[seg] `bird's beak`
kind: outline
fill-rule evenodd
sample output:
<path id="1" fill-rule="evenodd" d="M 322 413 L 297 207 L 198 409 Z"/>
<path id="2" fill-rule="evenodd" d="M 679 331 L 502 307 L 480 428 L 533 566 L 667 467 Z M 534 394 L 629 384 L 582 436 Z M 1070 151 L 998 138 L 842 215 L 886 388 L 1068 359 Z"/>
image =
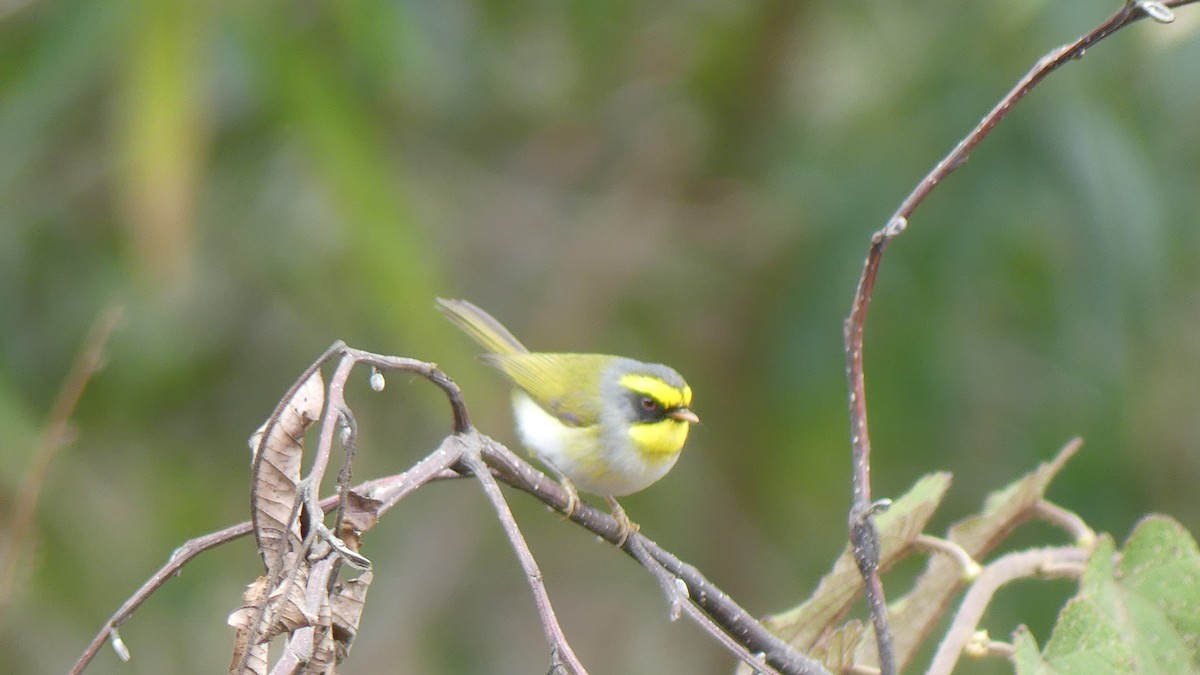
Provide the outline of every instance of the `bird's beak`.
<path id="1" fill-rule="evenodd" d="M 694 412 L 687 408 L 680 408 L 669 411 L 667 417 L 680 421 L 684 421 L 695 424 L 700 422 L 699 417 Z"/>

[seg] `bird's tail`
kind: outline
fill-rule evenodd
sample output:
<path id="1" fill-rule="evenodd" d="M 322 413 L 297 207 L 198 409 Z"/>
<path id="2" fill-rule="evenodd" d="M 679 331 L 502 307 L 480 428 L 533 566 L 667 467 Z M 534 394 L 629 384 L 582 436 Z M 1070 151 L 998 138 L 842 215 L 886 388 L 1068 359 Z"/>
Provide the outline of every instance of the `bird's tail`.
<path id="1" fill-rule="evenodd" d="M 490 352 L 501 355 L 527 353 L 528 349 L 497 320 L 481 308 L 465 300 L 460 300 L 437 298 L 436 306 L 455 324 Z"/>

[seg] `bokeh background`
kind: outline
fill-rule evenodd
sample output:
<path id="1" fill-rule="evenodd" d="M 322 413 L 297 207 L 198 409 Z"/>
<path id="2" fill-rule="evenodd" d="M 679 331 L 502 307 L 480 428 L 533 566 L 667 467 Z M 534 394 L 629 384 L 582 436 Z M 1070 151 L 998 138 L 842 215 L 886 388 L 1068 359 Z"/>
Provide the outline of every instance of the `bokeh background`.
<path id="1" fill-rule="evenodd" d="M 534 348 L 618 353 L 672 364 L 691 380 L 702 420 L 673 474 L 623 503 L 647 534 L 701 569 L 757 615 L 782 610 L 804 598 L 845 542 L 849 465 L 841 329 L 869 238 L 913 185 L 1041 54 L 1096 25 L 1117 2 L 836 3 L 760 0 L 500 2 L 420 1 L 194 3 L 175 0 L 0 2 L 0 520 L 6 553 L 9 515 L 57 391 L 90 325 L 108 304 L 121 303 L 126 316 L 73 418 L 74 437 L 52 464 L 12 605 L 0 626 L 0 653 L 9 672 L 64 672 L 106 617 L 185 540 L 248 517 L 248 437 L 300 371 L 332 341 L 439 362 L 464 387 L 476 424 L 501 440 L 513 441 L 504 384 L 471 356 L 475 348 L 432 309 L 436 295 L 466 297 L 489 309 Z M 1088 443 L 1050 491 L 1054 499 L 1121 540 L 1144 512 L 1165 512 L 1200 531 L 1200 95 L 1200 7 L 1190 7 L 1170 26 L 1141 23 L 1102 44 L 1038 89 L 928 201 L 886 257 L 868 330 L 866 359 L 876 495 L 896 495 L 927 471 L 950 470 L 957 476 L 936 528 L 979 508 L 983 494 L 1029 470 L 1077 433 Z M 369 534 L 365 550 L 378 572 L 347 673 L 544 673 L 548 659 L 527 587 L 477 486 L 465 482 L 424 488 Z M 593 673 L 725 673 L 733 661 L 688 621 L 671 623 L 656 584 L 632 562 L 518 494 L 511 493 L 569 637 Z M 121 629 L 134 661 L 122 665 L 106 648 L 93 673 L 213 673 L 227 667 L 232 635 L 224 620 L 262 566 L 247 539 L 201 557 L 158 593 Z M 348 393 L 362 429 L 356 479 L 397 473 L 434 447 L 450 422 L 434 388 L 396 376 L 376 395 L 360 372 Z M 1026 621 L 1042 641 L 1070 584 L 1027 582 L 1005 592 L 985 624 L 999 637 Z M 1012 546 L 1063 541 L 1060 533 L 1030 525 Z M 888 578 L 892 596 L 904 587 L 905 569 Z M 1005 672 L 995 664 L 964 666 L 964 672 Z"/>

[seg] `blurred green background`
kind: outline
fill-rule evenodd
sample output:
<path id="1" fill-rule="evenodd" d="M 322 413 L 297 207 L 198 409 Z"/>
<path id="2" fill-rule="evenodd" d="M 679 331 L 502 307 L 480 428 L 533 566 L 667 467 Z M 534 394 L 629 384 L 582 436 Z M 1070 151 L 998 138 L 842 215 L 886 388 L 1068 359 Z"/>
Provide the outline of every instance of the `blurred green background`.
<path id="1" fill-rule="evenodd" d="M 436 361 L 463 386 L 477 425 L 511 443 L 505 386 L 472 356 L 475 348 L 432 309 L 435 295 L 466 297 L 491 310 L 534 349 L 604 351 L 669 363 L 689 377 L 703 421 L 670 476 L 623 503 L 647 534 L 701 569 L 757 615 L 780 610 L 804 598 L 845 542 L 850 481 L 841 330 L 869 238 L 913 185 L 1041 54 L 1098 24 L 1115 2 L 560 2 L 245 2 L 13 0 L 0 4 L 0 506 L 4 528 L 54 397 L 89 326 L 108 303 L 123 303 L 127 315 L 74 417 L 75 438 L 51 466 L 13 604 L 0 626 L 0 653 L 11 672 L 64 672 L 107 616 L 185 540 L 248 517 L 248 437 L 301 370 L 335 338 L 369 350 Z M 957 477 L 934 531 L 980 506 L 982 495 L 1037 465 L 1076 433 L 1088 440 L 1050 495 L 1120 540 L 1144 512 L 1165 512 L 1200 531 L 1200 124 L 1200 7 L 1187 7 L 1173 26 L 1138 23 L 1051 78 L 930 198 L 886 256 L 868 328 L 866 362 L 877 496 L 897 495 L 923 473 L 945 468 Z M 545 673 L 548 658 L 526 585 L 477 486 L 464 482 L 420 490 L 368 535 L 365 551 L 378 571 L 347 673 Z M 726 673 L 733 661 L 688 621 L 671 623 L 656 584 L 632 562 L 517 493 L 509 493 L 576 651 L 594 673 Z M 233 634 L 224 621 L 262 565 L 246 539 L 195 560 L 121 629 L 134 657 L 127 666 L 103 650 L 92 673 L 213 673 L 227 667 Z M 433 448 L 450 424 L 436 389 L 396 376 L 376 395 L 358 373 L 348 394 L 361 426 L 357 480 L 399 472 Z M 1042 641 L 1070 584 L 1028 582 L 1005 592 L 985 625 L 1000 637 L 1024 620 Z M 1031 525 L 1013 545 L 1064 541 L 1056 531 Z M 903 569 L 888 579 L 893 597 L 904 587 Z M 1004 672 L 996 663 L 963 671 Z"/>

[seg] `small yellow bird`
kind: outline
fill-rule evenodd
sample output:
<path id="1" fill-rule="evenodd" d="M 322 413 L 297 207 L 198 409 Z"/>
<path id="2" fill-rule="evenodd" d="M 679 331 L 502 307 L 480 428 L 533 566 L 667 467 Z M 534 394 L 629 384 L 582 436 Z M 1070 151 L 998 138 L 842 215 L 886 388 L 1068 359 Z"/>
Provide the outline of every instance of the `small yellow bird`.
<path id="1" fill-rule="evenodd" d="M 529 352 L 503 325 L 485 311 L 465 300 L 437 299 L 437 307 L 489 352 L 480 358 L 498 369 L 515 385 L 513 396 L 514 415 L 519 435 L 532 454 L 558 474 L 569 497 L 568 517 L 579 500 L 575 488 L 605 497 L 622 527 L 622 541 L 635 528 L 614 498 L 642 490 L 662 478 L 675 465 L 688 434 L 689 425 L 700 420 L 690 409 L 693 391 L 676 371 L 664 365 L 647 363 L 612 355 Z"/>

